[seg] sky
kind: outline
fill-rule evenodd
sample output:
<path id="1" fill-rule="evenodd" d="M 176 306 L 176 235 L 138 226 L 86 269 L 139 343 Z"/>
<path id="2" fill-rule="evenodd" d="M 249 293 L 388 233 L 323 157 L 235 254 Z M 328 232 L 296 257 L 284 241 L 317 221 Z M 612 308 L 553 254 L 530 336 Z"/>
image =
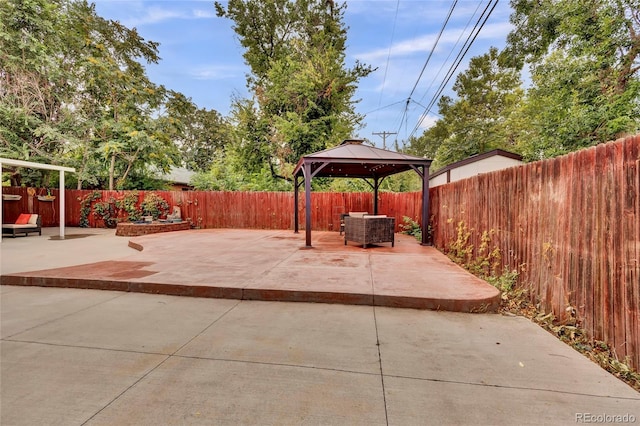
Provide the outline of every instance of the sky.
<path id="1" fill-rule="evenodd" d="M 424 0 L 349 0 L 345 16 L 345 25 L 349 28 L 347 34 L 346 66 L 352 66 L 356 59 L 378 69 L 358 83 L 356 111 L 364 116 L 363 126 L 351 137 L 367 139 L 379 147 L 394 148 L 397 141 L 399 147 L 411 135 L 418 136 L 437 120 L 437 91 L 455 58 L 489 0 L 458 0 L 449 20 L 434 50 L 435 43 L 454 1 Z M 251 97 L 246 88 L 246 75 L 249 71 L 242 56 L 244 51 L 232 29 L 232 20 L 216 17 L 213 0 L 201 1 L 166 0 L 162 1 L 140 0 L 95 0 L 97 14 L 107 19 L 115 20 L 130 28 L 136 28 L 144 40 L 159 42 L 160 63 L 146 65 L 147 73 L 153 82 L 182 93 L 201 108 L 214 109 L 224 116 L 228 115 L 233 97 Z M 466 69 L 470 58 L 487 53 L 490 46 L 504 47 L 507 35 L 512 27 L 508 20 L 511 10 L 507 0 L 500 0 L 442 93 L 451 95 L 455 76 Z M 427 108 L 433 101 L 434 105 L 426 115 Z M 392 133 L 383 138 L 382 132 Z"/>

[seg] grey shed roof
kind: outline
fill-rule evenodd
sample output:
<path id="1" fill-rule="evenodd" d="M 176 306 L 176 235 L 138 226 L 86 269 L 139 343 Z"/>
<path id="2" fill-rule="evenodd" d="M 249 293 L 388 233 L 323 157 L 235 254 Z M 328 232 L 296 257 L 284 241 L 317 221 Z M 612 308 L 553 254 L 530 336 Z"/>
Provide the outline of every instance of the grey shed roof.
<path id="1" fill-rule="evenodd" d="M 432 160 L 382 149 L 362 144 L 363 140 L 346 140 L 336 147 L 304 156 L 299 161 L 293 173 L 294 176 L 302 176 L 304 163 L 309 163 L 311 167 L 311 172 L 314 177 L 336 177 L 379 178 L 414 169 L 416 167 L 424 167 L 428 170 Z"/>
<path id="2" fill-rule="evenodd" d="M 192 177 L 195 175 L 195 172 L 181 167 L 171 167 L 170 171 L 166 174 L 161 174 L 159 179 L 177 184 L 189 185 Z"/>

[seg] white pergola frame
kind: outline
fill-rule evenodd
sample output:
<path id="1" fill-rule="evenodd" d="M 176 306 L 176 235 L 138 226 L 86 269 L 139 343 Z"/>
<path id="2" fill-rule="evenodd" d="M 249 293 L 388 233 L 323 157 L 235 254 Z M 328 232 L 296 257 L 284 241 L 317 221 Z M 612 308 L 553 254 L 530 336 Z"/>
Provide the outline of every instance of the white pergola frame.
<path id="1" fill-rule="evenodd" d="M 54 170 L 59 171 L 59 218 L 59 234 L 61 239 L 64 239 L 65 233 L 65 172 L 76 172 L 75 168 L 44 164 L 12 159 L 0 158 L 0 173 L 3 165 L 8 165 L 35 169 Z M 0 223 L 2 223 L 3 211 L 2 186 L 0 183 Z"/>

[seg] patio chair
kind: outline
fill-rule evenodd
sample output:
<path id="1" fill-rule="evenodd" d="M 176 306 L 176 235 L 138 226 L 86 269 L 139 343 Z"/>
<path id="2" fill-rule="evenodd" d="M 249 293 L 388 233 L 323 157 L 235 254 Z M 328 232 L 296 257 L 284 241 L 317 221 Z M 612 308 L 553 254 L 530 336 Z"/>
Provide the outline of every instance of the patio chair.
<path id="1" fill-rule="evenodd" d="M 19 234 L 24 234 L 25 237 L 30 233 L 38 232 L 39 235 L 42 235 L 41 226 L 41 217 L 37 214 L 20 214 L 20 215 L 14 224 L 2 224 L 2 234 L 10 234 L 14 238 Z"/>
<path id="2" fill-rule="evenodd" d="M 345 230 L 345 217 L 349 216 L 356 217 L 363 217 L 363 216 L 368 214 L 368 212 L 350 212 L 348 213 L 344 213 L 340 215 L 340 227 L 339 231 L 340 231 L 339 235 L 342 236 L 342 235 Z"/>

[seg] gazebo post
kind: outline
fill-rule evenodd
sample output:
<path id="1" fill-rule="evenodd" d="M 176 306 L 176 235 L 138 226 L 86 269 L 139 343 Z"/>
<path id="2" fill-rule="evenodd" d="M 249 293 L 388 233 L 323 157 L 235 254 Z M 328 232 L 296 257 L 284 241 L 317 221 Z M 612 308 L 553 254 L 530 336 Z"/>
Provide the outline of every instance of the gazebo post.
<path id="1" fill-rule="evenodd" d="M 299 212 L 298 208 L 299 204 L 299 194 L 298 175 L 295 175 L 294 178 L 294 233 L 299 233 Z"/>
<path id="2" fill-rule="evenodd" d="M 374 215 L 378 215 L 378 195 L 379 183 L 379 179 L 376 175 L 376 177 L 374 177 Z"/>
<path id="3" fill-rule="evenodd" d="M 311 248 L 311 183 L 311 164 L 305 161 L 304 166 L 305 192 L 305 213 L 306 219 L 305 223 L 306 245 L 307 248 Z"/>

